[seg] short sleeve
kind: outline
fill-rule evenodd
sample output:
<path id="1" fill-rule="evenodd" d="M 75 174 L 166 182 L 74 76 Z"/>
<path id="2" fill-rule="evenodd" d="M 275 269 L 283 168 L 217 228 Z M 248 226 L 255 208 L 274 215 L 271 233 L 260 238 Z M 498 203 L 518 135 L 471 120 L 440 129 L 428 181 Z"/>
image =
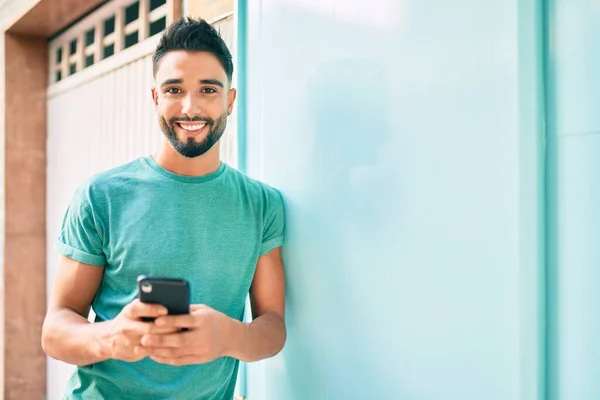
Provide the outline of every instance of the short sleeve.
<path id="1" fill-rule="evenodd" d="M 55 245 L 55 249 L 58 253 L 77 261 L 87 264 L 99 266 L 105 266 L 106 262 L 106 257 L 103 251 L 103 247 L 100 222 L 95 217 L 92 207 L 89 200 L 83 190 L 79 189 L 76 193 L 63 218 L 62 227 L 58 240 Z"/>
<path id="2" fill-rule="evenodd" d="M 282 195 L 274 189 L 269 189 L 266 198 L 266 207 L 263 220 L 263 234 L 262 243 L 260 251 L 260 256 L 267 254 L 272 250 L 283 245 L 284 244 L 285 222 L 285 207 Z"/>

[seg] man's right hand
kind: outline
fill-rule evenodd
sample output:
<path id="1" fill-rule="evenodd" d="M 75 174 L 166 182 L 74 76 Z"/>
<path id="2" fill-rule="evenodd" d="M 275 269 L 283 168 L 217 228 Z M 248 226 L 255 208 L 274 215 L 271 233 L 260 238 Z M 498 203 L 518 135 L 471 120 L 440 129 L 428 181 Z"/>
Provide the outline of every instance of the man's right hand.
<path id="1" fill-rule="evenodd" d="M 88 322 L 88 315 L 95 296 L 98 292 L 104 275 L 104 267 L 86 264 L 64 256 L 59 256 L 55 286 L 49 301 L 47 314 L 43 325 L 41 341 L 42 347 L 48 356 L 72 365 L 85 366 L 111 359 L 130 361 L 138 361 L 146 356 L 144 347 L 140 345 L 141 337 L 149 332 L 174 333 L 174 328 L 157 327 L 153 322 L 142 322 L 142 317 L 155 318 L 168 313 L 164 307 L 156 304 L 144 304 L 136 300 L 124 307 L 114 319 L 92 323 Z"/>
<path id="2" fill-rule="evenodd" d="M 148 317 L 155 318 L 162 316 L 167 315 L 167 311 L 165 307 L 157 304 L 145 304 L 136 299 L 131 303 L 124 307 L 120 313 L 112 320 L 106 322 L 106 329 L 100 340 L 102 348 L 107 352 L 106 356 L 107 358 L 133 362 L 141 360 L 147 355 L 140 342 L 142 336 L 151 332 L 157 334 L 162 334 L 173 333 L 177 330 L 173 328 L 164 328 L 161 330 L 155 326 L 153 322 L 144 322 L 140 319 Z"/>

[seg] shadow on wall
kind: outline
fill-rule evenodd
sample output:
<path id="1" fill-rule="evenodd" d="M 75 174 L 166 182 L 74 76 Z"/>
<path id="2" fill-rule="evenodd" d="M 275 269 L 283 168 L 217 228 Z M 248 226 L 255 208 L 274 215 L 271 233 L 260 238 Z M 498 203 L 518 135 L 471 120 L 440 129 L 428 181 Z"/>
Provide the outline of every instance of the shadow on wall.
<path id="1" fill-rule="evenodd" d="M 386 73 L 373 59 L 346 59 L 324 65 L 313 73 L 309 85 L 309 107 L 317 139 L 312 165 L 318 165 L 310 199 L 313 204 L 303 206 L 310 214 L 295 209 L 295 230 L 312 234 L 303 238 L 302 255 L 291 256 L 299 268 L 309 266 L 313 273 L 308 275 L 296 270 L 288 298 L 289 306 L 303 325 L 294 327 L 286 359 L 294 391 L 294 398 L 384 398 L 393 385 L 391 373 L 380 367 L 380 344 L 373 343 L 377 330 L 386 326 L 371 324 L 375 314 L 387 314 L 388 304 L 381 304 L 381 309 L 372 309 L 368 306 L 377 295 L 379 280 L 388 278 L 375 266 L 386 253 L 392 253 L 390 238 L 378 238 L 386 211 L 385 176 L 376 176 L 381 171 L 376 167 L 379 150 L 389 134 L 389 104 L 384 85 L 377 85 L 372 77 L 385 82 Z M 307 300 L 316 303 L 306 308 Z M 310 387 L 319 392 L 306 393 Z M 312 315 L 301 315 L 311 309 Z M 309 300 L 312 292 L 317 298 Z M 369 106 L 364 106 L 365 97 Z"/>
<path id="2" fill-rule="evenodd" d="M 262 79 L 260 96 L 249 93 L 249 98 L 260 102 L 261 125 L 258 169 L 286 194 L 289 231 L 284 256 L 286 262 L 288 341 L 282 356 L 265 365 L 266 379 L 249 388 L 264 385 L 266 393 L 249 393 L 250 397 L 287 400 L 324 399 L 510 399 L 518 393 L 518 304 L 516 183 L 518 179 L 516 152 L 517 136 L 515 11 L 501 2 L 484 3 L 466 0 L 459 7 L 454 3 L 384 1 L 367 4 L 359 0 L 303 2 L 304 9 L 296 2 L 271 0 L 262 3 L 269 15 L 260 21 L 259 63 L 252 77 Z M 371 19 L 370 8 L 380 7 L 389 14 L 375 13 L 384 23 Z"/>
<path id="3" fill-rule="evenodd" d="M 287 203 L 290 232 L 285 258 L 294 262 L 287 266 L 288 292 L 287 298 L 289 334 L 283 358 L 285 376 L 269 378 L 286 380 L 276 385 L 283 393 L 265 398 L 306 399 L 377 399 L 389 396 L 391 388 L 398 385 L 393 372 L 381 359 L 389 344 L 373 342 L 389 315 L 388 304 L 382 304 L 380 309 L 374 310 L 369 307 L 378 297 L 385 298 L 385 288 L 377 288 L 378 282 L 391 278 L 381 262 L 379 271 L 371 267 L 392 250 L 392 238 L 382 237 L 375 246 L 374 239 L 380 232 L 390 200 L 384 197 L 390 193 L 385 186 L 386 177 L 378 166 L 378 157 L 389 136 L 390 102 L 385 83 L 387 72 L 364 48 L 353 58 L 330 57 L 330 61 L 309 72 L 308 86 L 297 89 L 305 92 L 313 140 L 310 157 L 305 161 L 310 179 L 310 188 L 301 206 L 288 199 Z M 362 43 L 381 41 L 384 33 L 375 29 L 363 30 L 358 26 L 343 27 L 336 25 L 335 29 L 347 30 L 348 36 L 357 36 L 357 51 Z M 335 37 L 319 36 L 319 52 L 336 52 Z M 321 20 L 325 31 L 331 22 Z M 318 18 L 311 16 L 310 21 L 315 22 Z"/>

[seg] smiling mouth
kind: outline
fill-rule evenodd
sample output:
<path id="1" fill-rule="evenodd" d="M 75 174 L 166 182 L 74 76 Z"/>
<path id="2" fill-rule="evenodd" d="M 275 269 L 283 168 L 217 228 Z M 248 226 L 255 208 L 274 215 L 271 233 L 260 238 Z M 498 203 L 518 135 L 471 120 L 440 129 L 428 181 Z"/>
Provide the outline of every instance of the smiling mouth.
<path id="1" fill-rule="evenodd" d="M 198 132 L 203 128 L 206 126 L 206 122 L 176 122 L 176 126 L 177 125 L 184 130 L 190 132 Z"/>

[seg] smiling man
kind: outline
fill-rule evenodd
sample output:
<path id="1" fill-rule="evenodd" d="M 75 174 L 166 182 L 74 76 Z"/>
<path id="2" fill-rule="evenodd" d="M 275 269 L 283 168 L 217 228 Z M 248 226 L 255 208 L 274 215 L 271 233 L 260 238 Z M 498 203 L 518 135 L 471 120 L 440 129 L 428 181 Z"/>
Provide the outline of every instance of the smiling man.
<path id="1" fill-rule="evenodd" d="M 78 189 L 65 215 L 56 248 L 60 258 L 58 272 L 43 329 L 42 346 L 49 356 L 78 366 L 69 381 L 65 398 L 73 399 L 232 399 L 240 360 L 251 362 L 273 356 L 283 348 L 286 336 L 284 317 L 284 275 L 280 249 L 283 243 L 284 225 L 284 203 L 277 190 L 247 177 L 219 160 L 219 145 L 237 94 L 231 86 L 233 67 L 230 52 L 216 31 L 206 21 L 184 18 L 174 23 L 163 35 L 153 57 L 154 86 L 152 94 L 164 140 L 159 151 L 93 177 Z M 192 304 L 189 316 L 167 316 L 164 307 L 137 302 L 136 277 L 147 275 L 183 278 L 190 282 Z M 246 296 L 250 293 L 254 320 L 242 323 Z M 92 324 L 86 320 L 91 306 L 97 318 Z M 155 317 L 154 322 L 144 322 L 143 317 Z"/>

